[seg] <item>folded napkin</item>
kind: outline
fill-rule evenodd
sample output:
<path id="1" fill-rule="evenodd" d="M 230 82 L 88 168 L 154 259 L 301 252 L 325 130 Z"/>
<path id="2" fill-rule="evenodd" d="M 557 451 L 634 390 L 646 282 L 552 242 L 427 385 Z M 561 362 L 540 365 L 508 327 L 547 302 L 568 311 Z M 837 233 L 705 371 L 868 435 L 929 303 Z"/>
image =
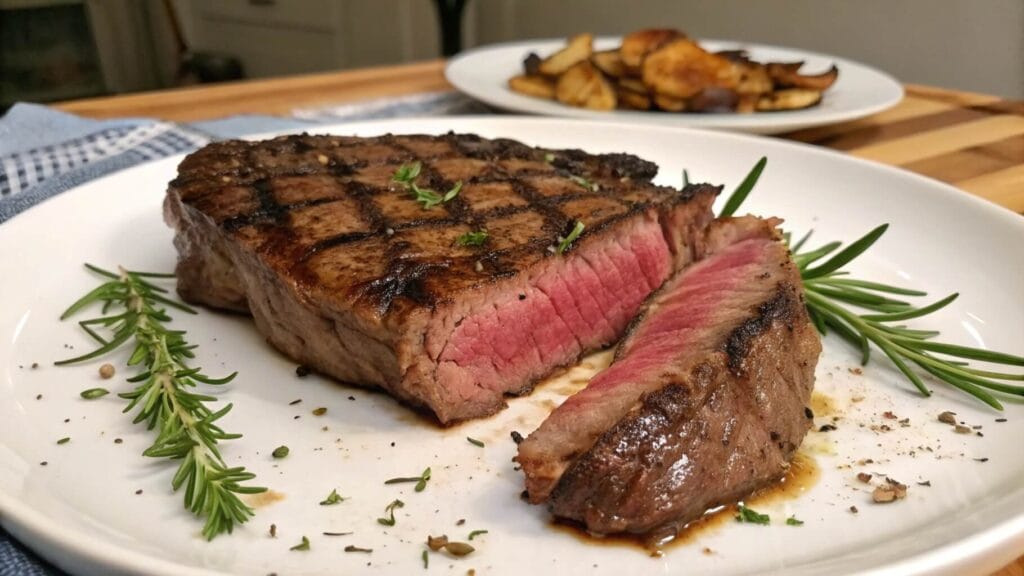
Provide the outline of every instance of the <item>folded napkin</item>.
<path id="1" fill-rule="evenodd" d="M 143 118 L 90 120 L 34 104 L 16 104 L 0 120 L 0 224 L 36 204 L 90 180 L 145 162 L 193 150 L 211 141 L 273 131 L 313 129 L 320 125 L 369 119 L 417 116 L 435 116 L 492 112 L 489 108 L 457 93 L 445 92 L 376 100 L 333 107 L 296 110 L 292 118 L 246 115 L 188 124 L 178 124 Z M 41 559 L 0 528 L 0 576 L 53 576 L 65 573 Z"/>
<path id="2" fill-rule="evenodd" d="M 271 131 L 311 129 L 319 125 L 349 121 L 410 116 L 434 116 L 491 112 L 485 106 L 457 93 L 443 92 L 377 100 L 324 108 L 308 108 L 296 110 L 291 118 L 255 115 L 246 115 L 188 124 L 178 124 L 142 118 L 131 118 L 101 121 L 82 118 L 34 104 L 16 104 L 0 121 L 0 223 L 46 199 L 90 180 L 140 163 L 190 151 L 216 139 L 231 138 Z"/>

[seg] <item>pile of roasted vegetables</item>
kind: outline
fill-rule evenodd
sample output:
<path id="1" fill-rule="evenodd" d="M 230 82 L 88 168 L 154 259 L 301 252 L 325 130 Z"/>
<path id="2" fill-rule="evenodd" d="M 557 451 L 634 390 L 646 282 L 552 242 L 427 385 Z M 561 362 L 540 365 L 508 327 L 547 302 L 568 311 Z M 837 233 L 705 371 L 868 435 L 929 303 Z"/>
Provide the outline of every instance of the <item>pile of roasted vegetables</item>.
<path id="1" fill-rule="evenodd" d="M 823 92 L 833 84 L 839 75 L 834 65 L 826 72 L 815 75 L 800 75 L 803 62 L 755 62 L 743 50 L 710 53 L 677 29 L 645 29 L 625 36 L 618 49 L 594 52 L 593 36 L 589 33 L 572 36 L 563 49 L 545 58 L 531 52 L 524 62 L 524 73 L 508 80 L 513 91 L 531 96 L 558 101 L 567 105 L 598 110 L 626 109 L 677 112 L 728 112 L 747 113 L 804 109 L 816 105 L 821 101 Z"/>

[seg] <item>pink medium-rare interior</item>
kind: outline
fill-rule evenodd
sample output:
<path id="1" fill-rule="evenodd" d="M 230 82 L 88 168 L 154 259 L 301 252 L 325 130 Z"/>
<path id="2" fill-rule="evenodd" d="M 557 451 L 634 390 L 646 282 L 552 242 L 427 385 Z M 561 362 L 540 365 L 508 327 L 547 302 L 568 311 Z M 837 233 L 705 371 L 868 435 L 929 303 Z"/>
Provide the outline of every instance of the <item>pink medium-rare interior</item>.
<path id="1" fill-rule="evenodd" d="M 508 391 L 507 382 L 531 382 L 545 375 L 551 366 L 568 364 L 586 350 L 611 345 L 622 333 L 648 295 L 665 281 L 672 269 L 672 254 L 657 219 L 651 218 L 629 227 L 613 242 L 584 243 L 562 257 L 567 259 L 564 266 L 547 266 L 520 291 L 507 294 L 486 309 L 474 312 L 459 323 L 438 359 L 438 378 L 465 398 L 477 393 L 478 389 Z"/>
<path id="2" fill-rule="evenodd" d="M 664 285 L 652 299 L 638 324 L 620 345 L 615 362 L 592 380 L 585 389 L 567 399 L 520 445 L 518 459 L 527 473 L 527 485 L 531 502 L 544 501 L 574 457 L 589 450 L 600 435 L 614 426 L 645 393 L 659 389 L 670 376 L 663 377 L 667 368 L 675 372 L 685 371 L 688 357 L 699 359 L 705 357 L 709 347 L 720 346 L 728 336 L 715 332 L 735 328 L 731 324 L 716 322 L 716 318 L 731 314 L 734 306 L 751 306 L 750 298 L 742 297 L 745 283 L 754 281 L 757 274 L 763 272 L 763 262 L 769 257 L 774 238 L 762 237 L 740 241 L 691 266 Z"/>
<path id="3" fill-rule="evenodd" d="M 560 409 L 572 410 L 584 407 L 588 402 L 604 396 L 611 387 L 626 386 L 641 378 L 648 369 L 660 369 L 673 357 L 691 348 L 696 334 L 704 335 L 713 315 L 717 313 L 728 313 L 722 307 L 726 295 L 733 295 L 750 276 L 749 271 L 758 269 L 766 253 L 764 248 L 770 245 L 770 240 L 759 239 L 743 241 L 724 250 L 713 257 L 696 264 L 656 297 L 655 304 L 647 313 L 644 319 L 623 344 L 619 360 L 594 378 L 585 389 L 569 398 Z"/>

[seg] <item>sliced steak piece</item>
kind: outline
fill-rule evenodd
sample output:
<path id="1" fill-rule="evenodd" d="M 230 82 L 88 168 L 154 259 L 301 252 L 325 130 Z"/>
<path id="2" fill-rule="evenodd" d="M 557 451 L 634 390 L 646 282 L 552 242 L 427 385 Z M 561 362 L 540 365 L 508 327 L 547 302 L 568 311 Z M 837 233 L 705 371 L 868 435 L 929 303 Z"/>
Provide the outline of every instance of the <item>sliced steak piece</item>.
<path id="1" fill-rule="evenodd" d="M 672 533 L 714 506 L 737 501 L 758 487 L 782 476 L 811 423 L 809 405 L 821 342 L 804 309 L 801 279 L 786 247 L 780 242 L 773 222 L 748 217 L 716 221 L 709 230 L 707 246 L 710 256 L 675 275 L 651 298 L 617 350 L 614 362 L 553 412 L 519 447 L 517 459 L 522 466 L 531 503 L 547 502 L 554 515 L 582 523 L 591 533 Z"/>
<path id="2" fill-rule="evenodd" d="M 651 184 L 657 166 L 625 154 L 590 155 L 577 150 L 542 150 L 511 141 L 452 134 L 444 136 L 387 136 L 368 138 L 301 135 L 260 142 L 230 141 L 210 145 L 184 159 L 164 203 L 167 220 L 177 231 L 179 294 L 191 302 L 251 313 L 268 341 L 293 359 L 343 381 L 382 388 L 403 401 L 431 412 L 443 423 L 488 415 L 504 407 L 504 394 L 522 394 L 557 367 L 572 364 L 585 353 L 618 341 L 646 297 L 674 271 L 698 257 L 717 187 L 691 186 L 681 191 Z M 452 200 L 427 209 L 393 175 L 403 164 L 423 163 L 416 185 L 445 193 L 461 181 L 462 188 Z M 554 248 L 581 221 L 586 229 L 563 255 Z M 464 245 L 459 238 L 482 229 L 489 234 L 481 246 Z"/>

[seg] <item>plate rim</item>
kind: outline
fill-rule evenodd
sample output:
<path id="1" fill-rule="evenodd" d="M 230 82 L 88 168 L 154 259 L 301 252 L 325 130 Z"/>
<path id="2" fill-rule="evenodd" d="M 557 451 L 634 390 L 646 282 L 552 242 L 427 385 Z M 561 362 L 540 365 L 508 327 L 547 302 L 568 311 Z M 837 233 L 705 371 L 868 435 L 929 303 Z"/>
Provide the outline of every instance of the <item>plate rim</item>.
<path id="1" fill-rule="evenodd" d="M 602 120 L 606 115 L 620 121 L 646 124 L 648 118 L 669 117 L 680 122 L 672 125 L 678 127 L 735 131 L 763 134 L 779 133 L 855 120 L 893 108 L 906 97 L 905 85 L 891 74 L 875 66 L 840 56 L 799 48 L 739 40 L 711 38 L 695 38 L 700 43 L 736 44 L 748 50 L 776 50 L 796 52 L 808 57 L 830 60 L 839 65 L 856 67 L 875 76 L 884 82 L 886 89 L 896 89 L 889 98 L 874 104 L 854 109 L 834 111 L 817 119 L 804 117 L 778 116 L 782 114 L 800 114 L 803 110 L 756 114 L 719 113 L 691 114 L 653 113 L 649 111 L 595 111 L 559 105 L 560 112 L 550 112 L 524 107 L 511 107 L 488 94 L 486 89 L 476 89 L 477 85 L 461 81 L 456 72 L 468 62 L 489 52 L 518 47 L 527 50 L 536 45 L 557 42 L 564 42 L 566 38 L 538 38 L 526 40 L 514 40 L 476 46 L 455 55 L 446 62 L 444 70 L 445 79 L 461 93 L 492 106 L 519 114 L 527 114 L 557 117 L 563 115 L 581 119 Z M 594 42 L 621 41 L 622 36 L 594 36 Z M 810 111 L 821 111 L 812 107 Z"/>
<path id="2" fill-rule="evenodd" d="M 944 200 L 967 206 L 1020 231 L 1024 236 L 1024 218 L 1011 210 L 940 181 L 897 167 L 806 143 L 735 132 L 716 131 L 682 126 L 647 125 L 613 120 L 510 115 L 469 115 L 454 117 L 423 116 L 348 122 L 246 135 L 243 139 L 252 140 L 297 133 L 332 134 L 355 129 L 397 129 L 396 133 L 416 133 L 417 128 L 401 130 L 404 124 L 431 131 L 430 124 L 437 124 L 437 131 L 444 131 L 453 120 L 469 128 L 477 123 L 489 124 L 500 130 L 510 126 L 521 132 L 523 123 L 554 126 L 569 124 L 619 127 L 640 132 L 658 132 L 688 137 L 759 142 L 771 148 L 791 149 L 853 163 L 866 169 L 883 171 L 890 177 L 904 179 L 939 190 Z M 136 573 L 200 576 L 229 576 L 230 573 L 176 563 L 129 548 L 122 547 L 72 529 L 23 503 L 0 487 L 0 523 L 12 536 L 48 561 L 62 568 L 71 565 L 85 574 Z M 912 575 L 938 573 L 956 574 L 958 569 L 976 569 L 998 564 L 997 568 L 1020 555 L 1014 548 L 1024 547 L 1024 505 L 1016 515 L 960 540 L 885 565 L 850 573 L 857 575 Z M 120 177 L 126 172 L 143 169 L 159 162 L 179 161 L 187 154 L 177 154 L 163 158 L 147 161 L 78 185 L 67 192 Z M 61 193 L 25 210 L 0 226 L 0 235 L 7 235 L 2 230 L 23 226 L 24 215 L 38 212 L 38 208 L 66 195 Z"/>

